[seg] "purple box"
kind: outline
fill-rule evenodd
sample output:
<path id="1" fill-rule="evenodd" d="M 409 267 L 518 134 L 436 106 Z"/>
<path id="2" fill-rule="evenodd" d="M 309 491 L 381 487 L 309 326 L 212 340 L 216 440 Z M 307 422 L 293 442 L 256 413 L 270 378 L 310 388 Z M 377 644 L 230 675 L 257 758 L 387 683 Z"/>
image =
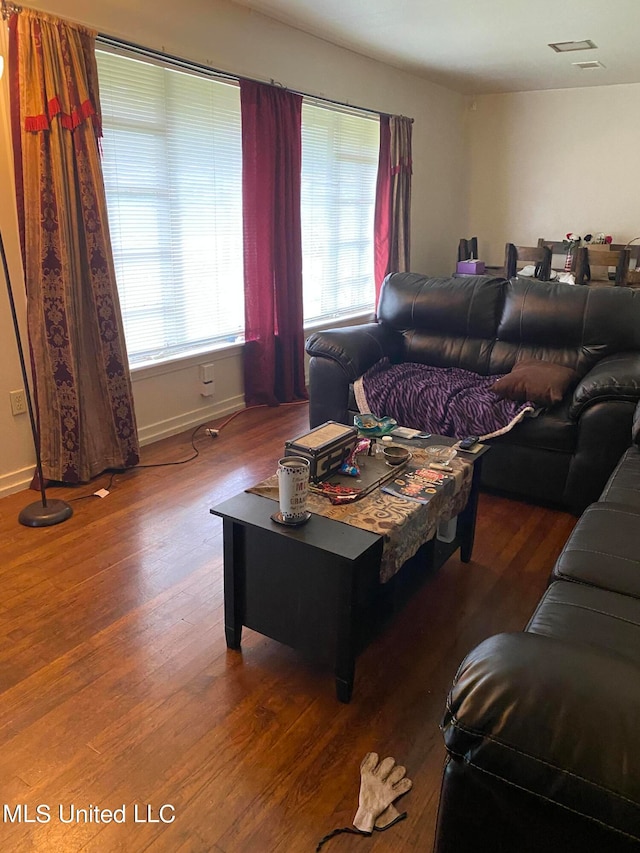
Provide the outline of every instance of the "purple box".
<path id="1" fill-rule="evenodd" d="M 457 273 L 468 274 L 478 274 L 476 275 L 484 274 L 485 270 L 485 262 L 478 260 L 468 260 L 466 261 L 461 261 L 457 262 Z"/>

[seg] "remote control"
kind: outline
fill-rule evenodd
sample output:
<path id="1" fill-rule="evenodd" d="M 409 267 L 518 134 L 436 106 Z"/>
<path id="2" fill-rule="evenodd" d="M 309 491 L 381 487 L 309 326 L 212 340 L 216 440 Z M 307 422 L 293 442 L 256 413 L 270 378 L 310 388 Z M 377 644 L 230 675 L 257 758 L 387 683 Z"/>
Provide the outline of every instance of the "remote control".
<path id="1" fill-rule="evenodd" d="M 395 427 L 393 430 L 393 438 L 397 437 L 402 438 L 409 440 L 417 437 L 420 431 L 417 429 L 408 428 L 404 427 Z"/>
<path id="2" fill-rule="evenodd" d="M 459 448 L 462 450 L 468 450 L 472 448 L 479 440 L 479 436 L 468 436 L 459 441 Z"/>

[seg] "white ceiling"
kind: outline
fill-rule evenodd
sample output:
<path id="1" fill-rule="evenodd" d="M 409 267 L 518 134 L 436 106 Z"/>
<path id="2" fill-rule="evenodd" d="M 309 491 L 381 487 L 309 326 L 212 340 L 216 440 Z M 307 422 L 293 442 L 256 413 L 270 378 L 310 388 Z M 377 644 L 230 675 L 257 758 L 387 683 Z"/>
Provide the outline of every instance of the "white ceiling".
<path id="1" fill-rule="evenodd" d="M 289 25 L 357 52 L 414 73 L 462 93 L 475 94 L 581 87 L 640 82 L 640 0 L 465 0 L 235 0 L 241 5 L 252 8 Z M 584 40 L 591 39 L 598 49 L 560 54 L 546 46 L 551 42 Z M 605 65 L 605 69 L 581 70 L 573 66 L 572 62 L 598 60 Z"/>

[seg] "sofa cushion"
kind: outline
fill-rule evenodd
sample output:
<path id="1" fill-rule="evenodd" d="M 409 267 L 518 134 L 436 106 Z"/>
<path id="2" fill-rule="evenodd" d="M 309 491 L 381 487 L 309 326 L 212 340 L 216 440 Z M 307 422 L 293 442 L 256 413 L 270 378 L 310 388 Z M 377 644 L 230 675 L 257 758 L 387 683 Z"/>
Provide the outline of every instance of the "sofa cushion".
<path id="1" fill-rule="evenodd" d="M 604 502 L 616 502 L 623 503 L 636 509 L 640 509 L 640 448 L 634 446 L 625 451 L 604 488 L 600 500 Z"/>
<path id="2" fill-rule="evenodd" d="M 640 598 L 640 509 L 635 509 L 625 504 L 610 502 L 599 502 L 589 506 L 580 518 L 565 545 L 551 573 L 554 579 L 573 581 Z"/>
<path id="3" fill-rule="evenodd" d="M 573 454 L 576 448 L 578 435 L 578 423 L 569 417 L 568 413 L 570 401 L 566 399 L 559 404 L 550 408 L 537 416 L 525 418 L 510 431 L 501 436 L 498 441 L 502 444 L 515 445 L 564 453 Z"/>
<path id="4" fill-rule="evenodd" d="M 512 279 L 506 286 L 504 308 L 498 327 L 496 340 L 491 352 L 490 373 L 507 373 L 517 361 L 526 358 L 539 358 L 572 367 L 583 376 L 594 364 L 607 355 L 627 350 L 634 351 L 640 348 L 640 301 L 630 288 L 583 288 L 561 283 L 519 279 Z"/>
<path id="5" fill-rule="evenodd" d="M 538 800 L 542 811 L 554 804 L 614 832 L 621 846 L 579 847 L 583 850 L 627 849 L 623 842 L 640 838 L 640 775 L 637 768 L 640 751 L 640 728 L 637 724 L 640 690 L 637 665 L 579 642 L 564 641 L 530 633 L 495 635 L 477 646 L 461 664 L 451 689 L 442 726 L 448 752 L 484 776 L 483 792 L 477 801 L 457 803 L 459 820 L 465 820 L 466 810 L 491 810 L 489 798 L 495 802 L 502 790 L 493 783 L 497 778 Z M 475 846 L 464 846 L 464 850 L 498 850 L 505 852 L 523 848 L 509 844 L 510 839 L 492 838 L 490 824 L 486 835 L 482 834 Z M 563 844 L 557 815 L 552 821 L 558 833 L 549 838 L 548 850 L 578 849 L 574 844 Z M 572 591 L 588 589 L 558 582 L 554 587 L 567 587 Z M 529 800 L 529 808 L 535 809 L 535 800 Z M 632 605 L 640 606 L 640 602 L 629 599 Z M 602 596 L 612 594 L 591 590 Z"/>
<path id="6" fill-rule="evenodd" d="M 427 364 L 437 367 L 458 367 L 485 375 L 489 373 L 488 367 L 498 320 L 502 310 L 506 280 L 487 276 L 472 276 L 464 278 L 431 278 L 413 273 L 394 273 L 387 276 L 383 284 L 377 311 L 380 322 L 404 333 L 405 341 L 404 361 Z"/>
<path id="7" fill-rule="evenodd" d="M 551 406 L 562 401 L 565 395 L 579 381 L 580 375 L 573 369 L 559 364 L 538 359 L 524 359 L 517 362 L 509 373 L 498 380 L 493 384 L 492 389 L 498 396 L 513 400 L 531 401 L 542 406 Z"/>
<path id="8" fill-rule="evenodd" d="M 538 605 L 525 631 L 560 640 L 585 645 L 599 654 L 609 654 L 614 659 L 626 660 L 636 666 L 640 657 L 640 599 L 581 584 L 556 581 L 550 585 Z"/>

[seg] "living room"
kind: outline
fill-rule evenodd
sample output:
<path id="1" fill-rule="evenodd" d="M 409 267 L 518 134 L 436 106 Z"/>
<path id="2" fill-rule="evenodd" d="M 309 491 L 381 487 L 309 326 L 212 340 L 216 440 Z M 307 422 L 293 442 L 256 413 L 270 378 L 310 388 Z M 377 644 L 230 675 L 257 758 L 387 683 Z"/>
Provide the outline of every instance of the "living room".
<path id="1" fill-rule="evenodd" d="M 367 749 L 393 749 L 397 759 L 408 764 L 409 742 L 416 739 L 421 715 L 434 731 L 415 750 L 413 756 L 436 755 L 419 766 L 419 781 L 405 806 L 413 814 L 402 837 L 378 833 L 369 846 L 379 849 L 428 849 L 432 839 L 442 759 L 437 721 L 456 665 L 477 640 L 495 631 L 519 630 L 530 614 L 551 566 L 576 520 L 568 514 L 484 495 L 475 559 L 484 574 L 456 563 L 449 586 L 439 576 L 432 587 L 444 607 L 422 593 L 410 606 L 401 662 L 385 671 L 387 686 L 376 682 L 376 660 L 370 655 L 362 670 L 362 703 L 339 711 L 338 738 L 317 738 L 323 745 L 295 772 L 298 754 L 290 753 L 292 785 L 282 758 L 272 778 L 265 754 L 283 749 L 296 707 L 308 715 L 306 738 L 330 724 L 336 701 L 322 674 L 305 667 L 290 706 L 287 680 L 300 672 L 300 662 L 287 650 L 282 658 L 261 638 L 251 641 L 252 662 L 245 673 L 232 656 L 225 667 L 219 589 L 206 591 L 208 574 L 219 575 L 222 557 L 221 532 L 207 512 L 214 503 L 272 473 L 284 440 L 303 431 L 308 422 L 305 405 L 283 411 L 240 415 L 213 440 L 198 447 L 207 468 L 192 476 L 188 466 L 139 472 L 106 499 L 116 504 L 107 513 L 98 499 L 73 505 L 89 514 L 87 529 L 105 552 L 98 562 L 79 524 L 72 534 L 16 530 L 15 520 L 33 473 L 33 446 L 27 418 L 12 415 L 8 395 L 22 385 L 9 311 L 1 301 L 0 320 L 4 359 L 0 367 L 0 395 L 8 402 L 0 409 L 0 492 L 4 534 L 13 549 L 7 586 L 18 600 L 4 641 L 7 661 L 21 630 L 13 621 L 33 600 L 21 592 L 41 554 L 53 573 L 36 579 L 43 586 L 37 596 L 70 605 L 59 593 L 83 578 L 82 564 L 108 567 L 110 537 L 137 540 L 138 557 L 120 554 L 117 560 L 149 560 L 147 575 L 128 587 L 129 600 L 152 600 L 155 582 L 173 559 L 177 573 L 195 571 L 192 585 L 174 589 L 175 605 L 185 604 L 184 624 L 189 624 L 189 596 L 204 597 L 197 628 L 216 649 L 216 663 L 179 682 L 191 700 L 188 726 L 210 713 L 209 686 L 216 682 L 230 704 L 237 695 L 242 729 L 234 731 L 232 719 L 220 732 L 247 745 L 246 773 L 253 762 L 258 771 L 253 786 L 233 772 L 236 750 L 225 755 L 223 738 L 205 753 L 216 754 L 242 792 L 216 790 L 197 758 L 198 741 L 177 743 L 193 757 L 173 779 L 161 761 L 156 782 L 152 736 L 145 732 L 148 767 L 130 781 L 120 789 L 121 777 L 108 788 L 87 784 L 105 763 L 84 766 L 76 750 L 55 796 L 86 808 L 86 798 L 110 791 L 140 803 L 151 789 L 171 802 L 178 789 L 195 793 L 190 820 L 177 821 L 172 834 L 129 836 L 110 835 L 113 847 L 84 835 L 58 834 L 55 849 L 126 849 L 189 850 L 308 849 L 309 840 L 338 825 L 357 800 L 357 766 Z M 482 257 L 488 264 L 501 264 L 506 240 L 533 246 L 538 238 L 560 239 L 568 232 L 604 231 L 624 244 L 638 233 L 633 166 L 640 128 L 637 104 L 640 81 L 527 91 L 474 92 L 468 80 L 461 91 L 306 33 L 242 5 L 218 0 L 188 0 L 179 7 L 162 0 L 156 4 L 49 0 L 38 8 L 122 39 L 236 74 L 271 81 L 323 98 L 413 118 L 412 270 L 433 275 L 451 275 L 459 237 L 478 233 Z M 153 464 L 191 456 L 190 433 L 200 423 L 218 424 L 243 406 L 241 346 L 211 353 L 215 369 L 215 396 L 201 397 L 200 357 L 133 371 L 133 390 L 144 463 Z M 93 701 L 109 702 L 109 692 L 90 694 L 77 706 L 64 706 L 47 721 L 47 703 L 68 688 L 49 673 L 50 698 L 36 705 L 25 680 L 18 713 L 43 719 L 15 744 L 5 802 L 19 802 L 48 775 L 60 777 L 67 739 L 94 713 Z M 23 286 L 14 193 L 5 191 L 0 202 L 0 224 L 15 288 Z M 4 188 L 14 186 L 6 68 L 0 84 L 0 180 Z M 47 650 L 47 630 L 58 631 L 55 617 L 24 629 L 26 638 L 41 632 L 33 656 L 24 641 L 15 665 L 36 673 L 38 661 L 54 666 Z M 399 687 L 414 642 L 427 642 L 429 618 L 439 639 L 402 692 Z M 278 826 L 295 812 L 287 798 L 295 797 L 304 811 L 317 794 L 327 817 L 322 823 L 315 804 L 311 831 L 300 823 Z M 552 15 L 542 47 L 549 41 L 596 36 L 577 11 L 573 27 L 556 33 Z M 119 729 L 115 720 L 106 750 L 117 753 L 139 724 L 131 710 Z M 180 724 L 180 691 L 173 716 L 168 717 L 155 745 L 160 752 Z M 259 821 L 246 815 L 256 809 L 269 824 L 269 845 L 261 848 Z M 325 766 L 314 786 L 315 762 L 327 761 L 336 780 L 334 799 Z M 367 841 L 343 837 L 331 842 L 335 849 L 357 849 Z M 227 440 L 232 453 L 261 456 L 238 465 L 224 456 Z M 155 515 L 144 517 L 157 489 L 166 490 Z M 260 687 L 259 660 L 268 660 L 272 678 Z M 162 613 L 150 631 L 162 654 Z M 114 642 L 113 660 L 133 653 L 120 639 Z M 193 635 L 170 632 L 171 643 L 195 644 Z M 324 685 L 320 703 L 307 702 L 317 679 Z M 100 756 L 102 746 L 85 733 L 86 750 Z M 260 697 L 251 705 L 242 687 L 256 687 Z M 372 650 L 394 654 L 393 637 Z M 11 719 L 7 710 L 7 751 L 11 751 Z M 48 741 L 57 739 L 57 725 L 64 737 L 51 752 Z M 167 670 L 181 663 L 167 650 Z M 268 790 L 268 806 L 260 813 L 258 803 Z M 6 57 L 6 32 L 2 29 L 0 52 Z M 234 812 L 247 828 L 234 830 Z M 262 735 L 274 725 L 279 727 L 271 739 Z M 147 689 L 124 681 L 124 690 Z M 78 495 L 68 488 L 61 493 L 69 500 Z M 122 805 L 108 796 L 104 806 Z M 452 618 L 459 629 L 448 636 Z M 293 742 L 302 750 L 300 731 Z"/>
<path id="2" fill-rule="evenodd" d="M 157 14 L 149 16 L 143 4 L 129 3 L 125 11 L 113 3 L 50 2 L 44 10 L 93 26 L 100 32 L 257 79 L 276 80 L 301 91 L 363 107 L 413 117 L 413 156 L 411 269 L 433 275 L 451 274 L 460 236 L 478 234 L 480 253 L 488 264 L 502 264 L 505 241 L 534 246 L 538 238 L 561 240 L 568 231 L 612 234 L 615 242 L 624 243 L 637 236 L 636 193 L 632 170 L 640 120 L 635 109 L 640 83 L 473 96 L 465 95 L 313 37 L 235 3 L 195 3 L 191 13 L 177 16 L 170 3 L 156 5 Z M 144 444 L 235 409 L 242 404 L 241 359 L 237 347 L 213 354 L 220 361 L 214 398 L 200 397 L 199 358 L 133 371 L 134 393 L 139 433 Z M 29 483 L 33 457 L 28 423 L 5 406 L 0 409 L 0 428 L 5 439 L 0 450 L 0 495 Z M 13 195 L 4 193 L 0 205 L 0 219 L 12 280 L 18 285 L 22 276 Z M 0 85 L 2 108 L 0 176 L 4 187 L 12 185 L 6 73 Z M 15 347 L 9 346 L 0 368 L 0 393 L 6 401 L 10 391 L 21 387 Z M 5 342 L 12 338 L 10 315 L 6 303 L 0 305 L 0 331 Z"/>

